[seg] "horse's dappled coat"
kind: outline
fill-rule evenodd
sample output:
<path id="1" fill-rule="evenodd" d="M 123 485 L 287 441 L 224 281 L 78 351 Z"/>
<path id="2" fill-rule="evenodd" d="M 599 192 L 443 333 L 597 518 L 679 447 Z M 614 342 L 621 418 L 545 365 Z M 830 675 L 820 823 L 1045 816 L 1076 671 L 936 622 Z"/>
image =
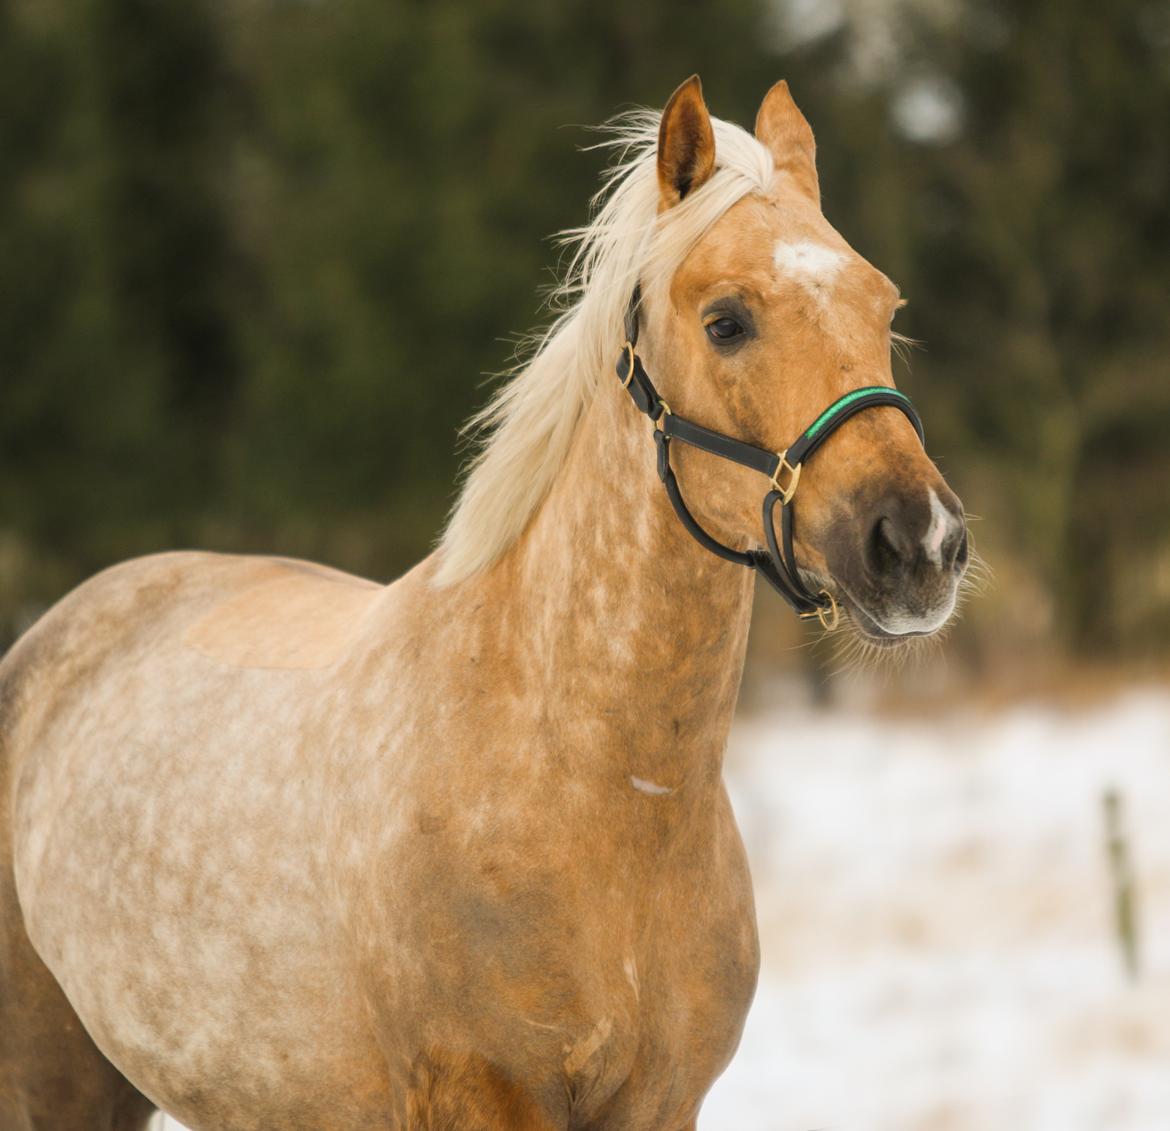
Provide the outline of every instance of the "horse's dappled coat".
<path id="1" fill-rule="evenodd" d="M 854 384 L 854 369 L 888 382 L 890 283 L 849 249 L 819 213 L 811 133 L 781 84 L 764 101 L 755 138 L 723 122 L 711 126 L 695 79 L 670 100 L 657 150 L 649 134 L 586 243 L 580 300 L 492 413 L 497 430 L 472 474 L 439 551 L 387 588 L 303 562 L 178 553 L 126 563 L 92 579 L 53 608 L 0 663 L 0 812 L 11 825 L 0 845 L 0 1127 L 139 1129 L 156 1102 L 198 1130 L 383 1128 L 688 1131 L 706 1091 L 734 1052 L 754 987 L 758 957 L 750 878 L 720 773 L 742 668 L 752 596 L 751 575 L 702 551 L 677 523 L 658 487 L 646 426 L 611 376 L 629 284 L 645 284 L 645 350 L 669 397 L 693 417 L 766 443 Z M 863 590 L 851 556 L 859 467 L 902 500 L 897 535 L 913 549 L 934 519 L 925 492 L 958 507 L 904 419 L 879 408 L 829 440 L 833 457 L 807 478 L 801 557 L 824 582 Z M 757 495 L 748 473 L 681 452 L 678 468 L 719 536 L 743 543 Z M 846 259 L 834 282 L 832 336 L 802 286 L 775 270 L 780 241 L 824 243 Z M 730 289 L 758 311 L 760 348 L 715 357 L 697 313 Z M 901 586 L 873 587 L 873 617 L 933 612 L 952 589 L 907 556 Z"/>

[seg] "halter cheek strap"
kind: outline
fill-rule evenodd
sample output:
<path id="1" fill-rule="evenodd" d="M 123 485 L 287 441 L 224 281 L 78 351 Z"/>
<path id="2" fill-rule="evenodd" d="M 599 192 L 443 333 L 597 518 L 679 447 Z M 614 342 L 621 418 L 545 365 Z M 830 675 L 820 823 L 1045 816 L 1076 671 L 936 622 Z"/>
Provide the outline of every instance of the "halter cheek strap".
<path id="1" fill-rule="evenodd" d="M 653 421 L 658 473 L 675 513 L 697 543 L 722 559 L 750 568 L 762 575 L 802 618 L 818 618 L 827 629 L 836 626 L 838 615 L 837 603 L 826 589 L 814 596 L 802 582 L 794 550 L 793 503 L 804 464 L 833 432 L 855 414 L 871 407 L 887 406 L 899 409 L 911 422 L 921 441 L 925 439 L 921 421 L 909 398 L 895 389 L 879 386 L 851 390 L 825 409 L 784 452 L 771 452 L 678 417 L 657 392 L 636 351 L 639 292 L 636 288 L 625 318 L 626 339 L 615 370 L 637 408 Z M 767 476 L 771 485 L 763 500 L 763 525 L 767 549 L 737 551 L 714 538 L 698 523 L 686 505 L 670 461 L 670 446 L 674 439 Z M 774 515 L 778 505 L 781 509 L 781 528 L 778 542 Z"/>

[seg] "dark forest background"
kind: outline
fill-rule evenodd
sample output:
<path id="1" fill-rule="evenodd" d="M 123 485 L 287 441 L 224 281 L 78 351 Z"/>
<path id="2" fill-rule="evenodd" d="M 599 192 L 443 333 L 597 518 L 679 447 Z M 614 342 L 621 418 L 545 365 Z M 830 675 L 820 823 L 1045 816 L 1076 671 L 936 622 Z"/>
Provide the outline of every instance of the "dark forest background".
<path id="1" fill-rule="evenodd" d="M 982 671 L 1040 654 L 1160 662 L 1170 642 L 1170 8 L 1145 0 L 903 0 L 897 3 L 616 0 L 552 3 L 541 0 L 0 0 L 0 644 L 81 578 L 125 556 L 184 546 L 304 555 L 387 580 L 428 550 L 452 496 L 459 424 L 488 395 L 483 376 L 509 362 L 511 335 L 540 322 L 539 295 L 557 261 L 549 234 L 582 221 L 600 168 L 584 128 L 634 103 L 660 106 L 679 81 L 698 70 L 713 112 L 748 125 L 767 86 L 785 76 L 817 133 L 825 212 L 858 249 L 898 281 L 910 301 L 898 328 L 923 343 L 896 372 L 927 420 L 929 447 L 979 520 L 973 529 L 996 580 L 959 629 L 955 649 Z"/>

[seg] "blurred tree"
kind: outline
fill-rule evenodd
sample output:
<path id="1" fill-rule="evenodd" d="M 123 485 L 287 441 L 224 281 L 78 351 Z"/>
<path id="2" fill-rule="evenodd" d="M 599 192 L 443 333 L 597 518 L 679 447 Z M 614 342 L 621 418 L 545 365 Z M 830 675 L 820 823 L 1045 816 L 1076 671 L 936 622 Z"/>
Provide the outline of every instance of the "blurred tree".
<path id="1" fill-rule="evenodd" d="M 1170 42 L 1150 22 L 1156 7 L 1141 0 L 1120 0 L 1107 6 L 1051 0 L 984 0 L 964 6 L 944 29 L 920 28 L 910 67 L 942 74 L 962 93 L 964 125 L 957 139 L 916 160 L 903 184 L 915 203 L 907 217 L 914 249 L 915 291 L 927 297 L 918 326 L 932 347 L 921 368 L 951 388 L 956 411 L 947 446 L 990 464 L 999 544 L 1026 554 L 1056 598 L 1056 629 L 1081 651 L 1162 645 L 1167 617 L 1166 597 L 1151 586 L 1150 557 L 1170 549 L 1170 512 L 1164 486 L 1170 476 L 1170 363 L 1165 316 L 1170 290 Z"/>
<path id="2" fill-rule="evenodd" d="M 1038 627 L 1080 652 L 1164 650 L 1170 618 L 1170 511 L 1164 486 L 1170 479 L 1170 334 L 1165 317 L 1170 290 L 1170 18 L 1164 5 L 1124 0 L 1105 6 L 1056 0 L 905 1 L 886 7 L 880 28 L 872 5 L 844 3 L 813 39 L 795 46 L 784 62 L 823 142 L 819 155 L 827 211 L 870 257 L 897 279 L 911 301 L 898 326 L 926 344 L 904 382 L 924 407 L 931 449 L 949 455 L 946 468 L 970 506 L 990 521 L 975 529 L 995 557 L 1017 558 L 1051 600 Z M 996 615 L 1030 617 L 1008 592 L 999 596 Z M 1021 600 L 1033 601 L 1035 589 L 1021 586 Z"/>
<path id="3" fill-rule="evenodd" d="M 274 520 L 287 511 L 332 512 L 351 533 L 342 551 L 348 561 L 375 573 L 413 561 L 435 534 L 457 470 L 456 427 L 485 396 L 483 373 L 504 367 L 512 350 L 504 339 L 538 321 L 538 290 L 551 282 L 551 233 L 583 221 L 599 167 L 598 155 L 578 152 L 590 136 L 565 124 L 597 122 L 630 103 L 657 103 L 696 67 L 716 75 L 719 104 L 747 118 L 772 72 L 766 52 L 742 47 L 758 38 L 759 6 L 741 0 L 721 6 L 719 37 L 710 35 L 703 6 L 661 2 L 638 5 L 442 0 L 426 5 L 388 5 L 381 0 L 352 0 L 332 5 L 256 4 L 232 24 L 231 37 L 239 71 L 249 73 L 254 108 L 236 193 L 250 257 L 262 264 L 262 286 L 246 331 L 251 357 L 234 484 L 244 493 L 244 511 Z M 302 552 L 328 553 L 329 547 L 312 542 Z"/>
<path id="4" fill-rule="evenodd" d="M 19 579 L 0 577 L 1 592 L 43 596 L 118 557 L 190 538 L 192 514 L 204 507 L 238 371 L 230 232 L 218 185 L 224 128 L 218 42 L 204 9 L 194 2 L 175 10 L 133 0 L 104 0 L 65 7 L 0 9 L 6 28 L 0 38 L 4 136 L 3 213 L 0 222 L 4 374 L 0 392 L 0 503 L 10 559 L 25 562 Z"/>
<path id="5" fill-rule="evenodd" d="M 728 0 L 717 11 L 698 3 L 504 0 L 193 0 L 181 6 L 134 0 L 0 0 L 0 616 L 53 597 L 99 566 L 130 554 L 185 544 L 310 555 L 385 578 L 426 552 L 453 489 L 456 427 L 486 395 L 480 375 L 507 364 L 509 335 L 538 322 L 537 294 L 556 259 L 547 235 L 583 220 L 600 161 L 581 129 L 632 103 L 659 105 L 679 80 L 700 71 L 716 113 L 749 124 L 764 89 L 785 74 L 817 131 L 826 213 L 912 300 L 898 327 L 926 342 L 903 381 L 925 409 L 931 444 L 973 509 L 987 517 L 980 538 L 1014 583 L 989 604 L 998 620 L 986 647 L 1057 630 L 1081 650 L 1163 648 L 1170 619 L 1170 508 L 1165 503 L 1170 415 L 1167 230 L 1170 195 L 1170 18 L 1150 0 L 1118 0 L 1107 6 L 1040 0 L 904 0 L 888 6 Z"/>

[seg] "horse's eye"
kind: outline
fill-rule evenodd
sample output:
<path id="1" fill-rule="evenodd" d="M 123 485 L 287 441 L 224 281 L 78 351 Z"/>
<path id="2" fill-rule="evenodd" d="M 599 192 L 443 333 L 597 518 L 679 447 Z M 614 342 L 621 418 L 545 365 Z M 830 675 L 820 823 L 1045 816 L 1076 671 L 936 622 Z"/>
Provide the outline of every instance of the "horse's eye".
<path id="1" fill-rule="evenodd" d="M 744 329 L 735 319 L 728 317 L 719 317 L 708 322 L 705 327 L 709 338 L 716 342 L 728 342 L 744 333 Z"/>

